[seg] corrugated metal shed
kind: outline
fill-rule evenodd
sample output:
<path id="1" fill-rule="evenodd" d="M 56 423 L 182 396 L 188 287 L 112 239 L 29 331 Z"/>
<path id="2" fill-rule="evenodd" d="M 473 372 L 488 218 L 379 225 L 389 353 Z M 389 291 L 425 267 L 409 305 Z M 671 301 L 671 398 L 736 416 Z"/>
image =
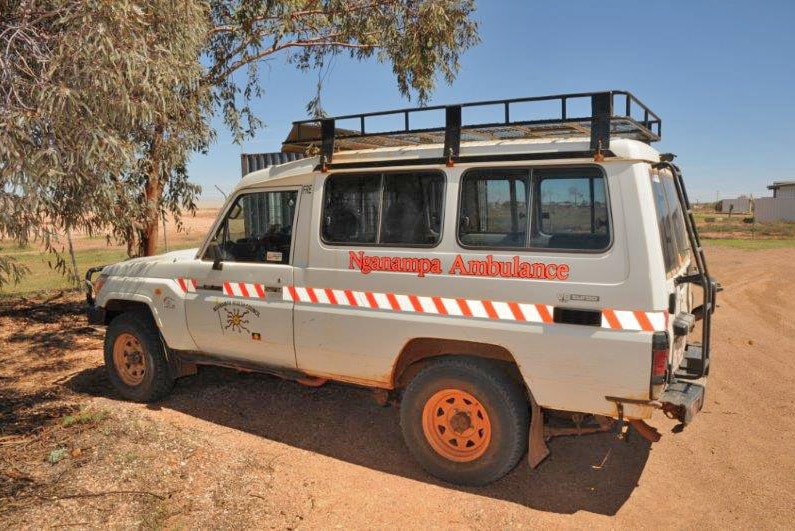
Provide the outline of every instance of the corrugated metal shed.
<path id="1" fill-rule="evenodd" d="M 761 223 L 779 221 L 795 221 L 795 197 L 791 198 L 774 197 L 776 198 L 767 197 L 754 200 L 754 214 L 756 221 Z"/>
<path id="2" fill-rule="evenodd" d="M 304 153 L 294 153 L 275 152 L 271 153 L 261 153 L 241 154 L 241 176 L 244 177 L 249 173 L 273 166 L 305 158 Z"/>
<path id="3" fill-rule="evenodd" d="M 767 187 L 768 189 L 773 191 L 773 198 L 795 198 L 795 181 L 777 181 Z"/>
<path id="4" fill-rule="evenodd" d="M 725 213 L 745 213 L 751 211 L 751 202 L 749 197 L 742 196 L 734 199 L 725 199 L 721 200 L 721 205 L 720 212 Z"/>

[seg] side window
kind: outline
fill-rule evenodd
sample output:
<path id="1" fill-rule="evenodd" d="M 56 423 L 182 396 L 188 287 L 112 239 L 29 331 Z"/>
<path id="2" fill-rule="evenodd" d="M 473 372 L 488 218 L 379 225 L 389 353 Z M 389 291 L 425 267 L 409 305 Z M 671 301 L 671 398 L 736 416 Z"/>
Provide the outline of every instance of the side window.
<path id="1" fill-rule="evenodd" d="M 597 167 L 555 169 L 491 169 L 466 172 L 462 179 L 458 234 L 459 242 L 465 246 L 492 249 L 519 248 L 527 249 L 538 248 L 595 251 L 606 249 L 610 243 L 610 220 L 604 176 Z"/>
<path id="2" fill-rule="evenodd" d="M 529 170 L 489 170 L 470 172 L 465 175 L 462 181 L 462 189 L 459 222 L 459 239 L 463 245 L 475 247 L 504 248 L 525 247 L 528 221 L 528 192 Z"/>
<path id="3" fill-rule="evenodd" d="M 676 241 L 676 248 L 678 256 L 678 266 L 680 266 L 687 260 L 690 250 L 690 246 L 685 224 L 684 215 L 671 173 L 666 171 L 661 173 L 669 207 L 671 220 L 672 228 Z"/>
<path id="4" fill-rule="evenodd" d="M 323 241 L 329 244 L 346 245 L 388 245 L 431 246 L 439 242 L 443 207 L 444 178 L 442 174 L 434 172 L 409 172 L 376 174 L 333 175 L 328 178 L 325 185 L 322 224 L 321 230 Z"/>
<path id="5" fill-rule="evenodd" d="M 654 171 L 651 176 L 653 192 L 663 254 L 666 271 L 670 273 L 676 270 L 682 265 L 689 255 L 689 243 L 685 227 L 683 213 L 678 198 L 672 176 L 668 173 Z"/>
<path id="6" fill-rule="evenodd" d="M 594 168 L 584 168 L 576 170 L 536 170 L 533 174 L 536 190 L 536 222 L 533 229 L 530 247 L 578 250 L 603 250 L 610 244 L 609 217 L 604 179 L 600 171 Z"/>
<path id="7" fill-rule="evenodd" d="M 227 213 L 226 217 L 218 229 L 211 244 L 215 251 L 208 250 L 204 258 L 211 259 L 214 251 L 225 261 L 273 263 L 285 264 L 289 263 L 293 224 L 297 195 L 297 191 L 279 191 L 275 192 L 260 192 L 245 194 L 238 197 Z"/>
<path id="8" fill-rule="evenodd" d="M 378 225 L 381 179 L 381 175 L 354 175 L 338 176 L 328 177 L 325 187 L 323 222 L 322 230 L 324 241 L 332 243 L 348 243 L 371 244 L 376 243 L 378 234 Z"/>

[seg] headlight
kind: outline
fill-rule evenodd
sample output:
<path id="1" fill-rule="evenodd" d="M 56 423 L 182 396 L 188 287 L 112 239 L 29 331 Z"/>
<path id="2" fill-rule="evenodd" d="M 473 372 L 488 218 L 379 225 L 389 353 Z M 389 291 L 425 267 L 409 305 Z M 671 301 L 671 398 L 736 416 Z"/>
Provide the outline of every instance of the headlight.
<path id="1" fill-rule="evenodd" d="M 96 297 L 98 296 L 101 290 L 107 281 L 108 275 L 100 274 L 94 281 L 92 286 L 93 290 L 93 296 Z"/>

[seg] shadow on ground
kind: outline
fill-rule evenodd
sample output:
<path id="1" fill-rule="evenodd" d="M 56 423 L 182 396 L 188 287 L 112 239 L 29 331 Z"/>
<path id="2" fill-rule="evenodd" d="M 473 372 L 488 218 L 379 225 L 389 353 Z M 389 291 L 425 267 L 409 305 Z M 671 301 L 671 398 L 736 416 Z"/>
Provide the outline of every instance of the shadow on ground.
<path id="1" fill-rule="evenodd" d="M 525 459 L 504 479 L 484 488 L 463 488 L 441 483 L 424 472 L 411 457 L 403 443 L 396 408 L 377 406 L 368 390 L 333 384 L 317 388 L 307 388 L 295 383 L 263 375 L 238 373 L 229 369 L 201 368 L 199 375 L 179 380 L 171 396 L 151 408 L 168 408 L 223 426 L 372 469 L 412 479 L 512 502 L 538 510 L 569 514 L 582 510 L 605 515 L 614 515 L 630 496 L 636 486 L 649 455 L 650 443 L 633 434 L 628 443 L 620 441 L 612 434 L 557 438 L 550 443 L 552 455 L 535 471 L 530 470 Z M 84 370 L 65 383 L 75 392 L 118 399 L 105 375 L 103 367 Z"/>
<path id="2" fill-rule="evenodd" d="M 0 378 L 0 436 L 12 436 L 30 434 L 42 428 L 49 422 L 73 411 L 76 406 L 67 400 L 61 388 L 49 384 L 62 383 L 56 376 L 76 368 L 77 360 L 70 353 L 88 342 L 101 340 L 100 332 L 87 325 L 81 313 L 83 301 L 62 292 L 44 300 L 29 300 L 20 298 L 0 300 L 0 363 L 2 367 Z"/>
<path id="3" fill-rule="evenodd" d="M 49 364 L 57 360 L 64 352 L 75 348 L 88 338 L 101 338 L 101 334 L 95 328 L 88 326 L 83 316 L 84 302 L 73 297 L 62 298 L 64 293 L 41 302 L 34 302 L 21 299 L 0 302 L 0 319 L 8 319 L 12 322 L 25 324 L 16 327 L 14 332 L 5 337 L 9 350 L 18 346 L 25 349 L 25 354 L 47 360 Z M 62 370 L 62 366 L 52 368 L 53 371 Z M 31 372 L 37 372 L 32 367 Z"/>

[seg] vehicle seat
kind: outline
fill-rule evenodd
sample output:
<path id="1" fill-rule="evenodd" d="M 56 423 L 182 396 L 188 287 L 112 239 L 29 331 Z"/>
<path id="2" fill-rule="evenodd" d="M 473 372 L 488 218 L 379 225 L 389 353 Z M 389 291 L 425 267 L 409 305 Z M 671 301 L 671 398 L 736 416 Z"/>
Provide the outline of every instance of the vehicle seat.
<path id="1" fill-rule="evenodd" d="M 413 201 L 404 201 L 398 200 L 390 205 L 386 211 L 383 219 L 381 239 L 383 243 L 426 243 L 429 236 L 429 231 L 426 225 L 424 217 Z"/>
<path id="2" fill-rule="evenodd" d="M 328 219 L 324 226 L 324 236 L 326 240 L 333 242 L 356 242 L 358 239 L 358 226 L 357 217 L 354 212 L 346 206 L 342 205 L 332 207 L 331 212 L 327 214 Z"/>

